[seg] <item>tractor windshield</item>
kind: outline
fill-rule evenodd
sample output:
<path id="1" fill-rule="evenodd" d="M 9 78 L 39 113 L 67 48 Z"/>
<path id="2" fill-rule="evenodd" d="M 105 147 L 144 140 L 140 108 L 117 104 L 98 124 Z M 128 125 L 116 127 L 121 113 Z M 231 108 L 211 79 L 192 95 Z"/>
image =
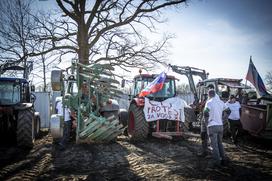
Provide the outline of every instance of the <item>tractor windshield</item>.
<path id="1" fill-rule="evenodd" d="M 152 94 L 150 94 L 146 97 L 152 97 L 165 98 L 174 97 L 175 95 L 175 80 L 173 79 L 166 79 L 164 83 L 163 87 L 159 92 Z M 142 80 L 140 79 L 136 79 L 135 85 L 134 94 L 135 95 L 139 94 L 142 89 L 144 88 L 155 79 L 151 78 L 143 78 Z"/>
<path id="2" fill-rule="evenodd" d="M 72 95 L 72 96 L 76 96 L 78 93 L 78 89 L 77 82 L 75 81 L 70 80 L 67 82 L 67 86 L 66 93 L 68 93 Z"/>
<path id="3" fill-rule="evenodd" d="M 0 84 L 0 104 L 3 105 L 10 105 L 15 104 L 20 102 L 20 84 L 18 83 L 7 81 L 1 81 Z"/>

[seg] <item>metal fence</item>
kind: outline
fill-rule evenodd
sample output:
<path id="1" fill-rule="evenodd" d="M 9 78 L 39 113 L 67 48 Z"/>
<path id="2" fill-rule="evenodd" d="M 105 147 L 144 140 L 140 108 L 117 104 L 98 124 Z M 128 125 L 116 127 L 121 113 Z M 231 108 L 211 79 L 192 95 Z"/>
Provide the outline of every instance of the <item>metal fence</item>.
<path id="1" fill-rule="evenodd" d="M 128 109 L 129 107 L 129 99 L 128 101 L 129 96 L 126 94 L 124 94 L 120 96 L 122 97 L 117 99 L 117 100 L 119 104 L 120 108 L 124 109 Z M 194 95 L 191 93 L 188 93 L 184 94 L 179 94 L 178 97 L 179 97 L 185 101 L 186 101 L 186 102 L 188 105 L 193 103 L 194 99 Z"/>
<path id="2" fill-rule="evenodd" d="M 40 113 L 41 123 L 41 128 L 49 128 L 50 112 L 50 93 L 48 92 L 34 92 L 36 99 L 34 103 L 34 107 L 36 111 Z"/>

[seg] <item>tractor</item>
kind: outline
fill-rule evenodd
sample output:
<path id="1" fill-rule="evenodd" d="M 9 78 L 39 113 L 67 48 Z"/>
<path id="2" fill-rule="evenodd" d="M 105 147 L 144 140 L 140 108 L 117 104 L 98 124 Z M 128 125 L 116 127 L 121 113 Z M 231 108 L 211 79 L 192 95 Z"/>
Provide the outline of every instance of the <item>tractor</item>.
<path id="1" fill-rule="evenodd" d="M 40 120 L 39 113 L 34 110 L 33 104 L 35 97 L 31 92 L 31 87 L 26 79 L 20 78 L 12 78 L 0 77 L 0 138 L 2 143 L 9 144 L 17 141 L 17 146 L 28 147 L 32 147 L 35 139 L 39 135 L 40 127 Z"/>
<path id="2" fill-rule="evenodd" d="M 185 125 L 188 130 L 191 130 L 195 127 L 192 125 L 196 125 L 199 124 L 201 119 L 202 119 L 202 111 L 204 107 L 205 103 L 205 100 L 204 100 L 202 95 L 199 95 L 197 88 L 194 81 L 194 76 L 198 76 L 202 81 L 207 79 L 209 74 L 205 70 L 193 67 L 185 66 L 181 66 L 173 65 L 169 64 L 169 67 L 171 67 L 172 71 L 176 73 L 181 75 L 185 75 L 187 77 L 191 93 L 194 95 L 194 101 L 187 107 L 185 107 L 185 116 L 186 120 L 185 121 Z"/>
<path id="3" fill-rule="evenodd" d="M 52 90 L 61 92 L 62 97 L 57 97 L 55 102 L 62 101 L 64 105 L 76 114 L 76 143 L 107 142 L 114 140 L 120 134 L 122 134 L 125 128 L 119 121 L 120 115 L 125 116 L 125 112 L 119 110 L 119 106 L 117 101 L 114 98 L 123 93 L 118 90 L 116 86 L 119 82 L 112 78 L 114 68 L 108 64 L 93 64 L 87 65 L 76 62 L 72 62 L 72 65 L 66 70 L 66 77 L 64 71 L 60 70 L 53 70 L 51 73 L 51 78 Z M 55 140 L 62 137 L 63 121 L 64 119 L 62 115 L 52 114 L 50 122 L 50 127 L 51 135 Z"/>
<path id="4" fill-rule="evenodd" d="M 217 78 L 215 79 L 209 79 L 199 82 L 198 89 L 199 95 L 205 95 L 205 87 L 211 84 L 214 85 L 216 91 L 220 98 L 224 101 L 228 100 L 229 95 L 235 95 L 237 99 L 241 104 L 241 118 L 240 118 L 243 129 L 250 134 L 254 136 L 268 139 L 272 139 L 272 96 L 268 95 L 258 98 L 257 99 L 257 94 L 255 90 L 248 86 L 241 84 L 242 79 L 235 79 Z M 224 123 L 227 124 L 227 122 Z"/>
<path id="5" fill-rule="evenodd" d="M 184 108 L 186 104 L 183 100 L 176 97 L 176 90 L 175 77 L 167 75 L 161 90 L 155 93 L 147 95 L 146 97 L 139 97 L 139 93 L 140 93 L 142 89 L 152 82 L 157 75 L 141 74 L 141 71 L 140 74 L 134 77 L 134 83 L 132 95 L 130 95 L 130 103 L 128 112 L 127 133 L 131 141 L 138 141 L 143 140 L 152 135 L 152 136 L 160 138 L 172 139 L 173 137 L 182 136 L 183 121 L 179 120 L 170 120 L 168 116 L 165 116 L 165 118 L 157 119 L 159 120 L 147 121 L 146 118 L 147 118 L 144 112 L 145 106 L 146 101 L 150 102 L 151 105 L 155 103 L 155 100 L 158 104 L 167 105 L 163 102 L 174 98 L 178 98 L 175 100 L 183 102 L 180 107 L 181 113 L 184 118 Z M 154 112 L 163 107 L 158 107 L 160 106 L 151 108 Z M 171 108 L 172 103 L 170 103 Z M 170 110 L 167 111 L 170 112 Z"/>
<path id="6" fill-rule="evenodd" d="M 218 78 L 215 78 L 211 79 L 206 79 L 202 81 L 199 81 L 197 85 L 197 90 L 198 96 L 203 103 L 207 98 L 208 86 L 212 84 L 215 90 L 215 91 L 218 95 L 222 101 L 226 102 L 229 98 L 230 95 L 234 95 L 236 98 L 242 105 L 242 108 L 245 100 L 244 94 L 245 95 L 250 95 L 247 97 L 247 101 L 253 102 L 257 102 L 257 97 L 256 92 L 252 88 L 241 83 L 243 79 Z M 229 127 L 227 119 L 228 119 L 226 115 L 223 116 L 224 130 L 224 135 L 227 135 L 229 132 Z M 242 112 L 241 118 L 241 122 L 243 125 L 243 121 L 244 117 Z"/>
<path id="7" fill-rule="evenodd" d="M 203 117 L 202 111 L 203 111 L 206 101 L 208 98 L 208 86 L 212 85 L 215 89 L 216 92 L 221 99 L 226 102 L 231 94 L 236 95 L 240 103 L 243 100 L 242 93 L 248 93 L 250 101 L 256 100 L 256 92 L 252 90 L 249 86 L 246 86 L 241 83 L 242 79 L 217 78 L 208 79 L 208 73 L 204 70 L 192 67 L 187 66 L 183 66 L 169 65 L 175 73 L 177 73 L 181 75 L 185 75 L 189 81 L 190 89 L 194 96 L 194 102 L 190 106 L 190 108 L 185 108 L 186 120 L 186 124 L 185 124 L 188 128 L 190 130 L 198 125 Z M 225 113 L 223 117 L 224 121 L 224 135 L 227 135 L 229 131 L 228 126 L 227 116 Z M 198 76 L 202 79 L 195 85 L 193 78 L 193 76 Z"/>

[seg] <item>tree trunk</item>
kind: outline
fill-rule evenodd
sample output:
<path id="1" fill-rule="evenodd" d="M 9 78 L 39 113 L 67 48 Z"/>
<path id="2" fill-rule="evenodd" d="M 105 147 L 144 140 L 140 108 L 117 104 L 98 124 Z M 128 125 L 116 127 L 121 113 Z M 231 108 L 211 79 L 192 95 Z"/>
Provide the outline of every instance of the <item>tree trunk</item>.
<path id="1" fill-rule="evenodd" d="M 45 65 L 46 67 L 45 63 L 45 59 L 44 55 L 42 55 L 42 59 L 43 73 L 43 81 L 44 83 L 43 90 L 45 93 L 47 88 L 46 85 L 46 69 Z"/>
<path id="2" fill-rule="evenodd" d="M 23 62 L 24 66 L 23 64 L 24 69 L 23 74 L 23 78 L 28 79 L 28 73 L 27 60 L 28 59 L 24 58 Z"/>
<path id="3" fill-rule="evenodd" d="M 79 61 L 80 63 L 84 64 L 88 64 L 89 62 L 89 53 L 88 36 L 88 29 L 83 19 L 78 25 L 78 32 L 77 39 L 79 47 L 78 55 Z"/>

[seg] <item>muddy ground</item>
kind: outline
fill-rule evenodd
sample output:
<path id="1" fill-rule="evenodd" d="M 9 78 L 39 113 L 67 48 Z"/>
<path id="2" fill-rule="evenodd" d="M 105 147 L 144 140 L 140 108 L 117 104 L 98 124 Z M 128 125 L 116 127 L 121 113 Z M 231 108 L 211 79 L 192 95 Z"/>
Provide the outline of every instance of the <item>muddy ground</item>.
<path id="1" fill-rule="evenodd" d="M 53 144 L 52 138 L 45 129 L 43 130 L 41 138 L 36 141 L 33 149 L 29 150 L 20 149 L 13 146 L 5 147 L 1 146 L 0 151 L 0 180 L 233 180 L 272 180 L 272 145 L 271 141 L 258 139 L 248 136 L 244 136 L 240 141 L 237 146 L 233 145 L 228 139 L 223 140 L 227 155 L 231 160 L 228 166 L 220 168 L 212 169 L 207 167 L 210 156 L 204 158 L 196 156 L 200 146 L 200 140 L 197 134 L 183 139 L 173 141 L 161 140 L 151 138 L 143 142 L 137 143 L 130 143 L 128 139 L 124 136 L 119 136 L 116 142 L 105 144 L 84 144 L 76 145 L 72 143 L 68 145 L 67 150 L 60 150 L 56 144 Z"/>

